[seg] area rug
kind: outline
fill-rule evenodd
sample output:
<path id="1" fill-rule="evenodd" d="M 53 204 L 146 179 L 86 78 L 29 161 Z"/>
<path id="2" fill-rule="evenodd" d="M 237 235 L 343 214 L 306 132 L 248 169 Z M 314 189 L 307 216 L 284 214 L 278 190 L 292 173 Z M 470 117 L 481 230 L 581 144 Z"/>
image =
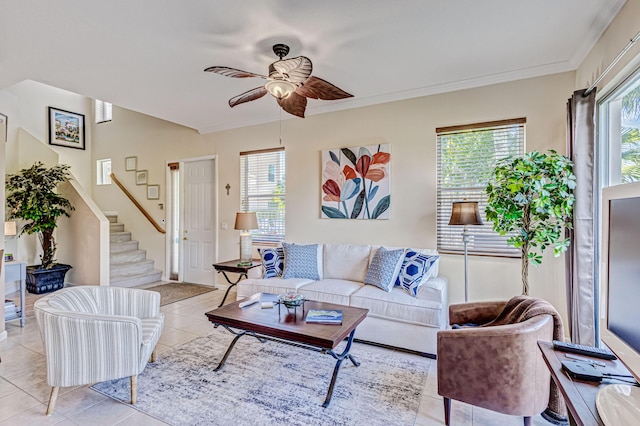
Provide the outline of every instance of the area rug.
<path id="1" fill-rule="evenodd" d="M 168 283 L 152 287 L 146 288 L 144 290 L 152 290 L 160 293 L 161 297 L 161 301 L 160 305 L 162 306 L 199 295 L 212 291 L 217 290 L 217 288 L 198 284 L 184 283 Z"/>
<path id="2" fill-rule="evenodd" d="M 368 425 L 414 425 L 422 392 L 433 361 L 423 358 L 409 359 L 362 345 L 352 348 L 352 353 L 362 364 L 356 368 L 348 359 L 343 362 L 329 407 L 322 408 L 335 363 L 331 356 L 307 349 L 272 341 L 261 343 L 253 337 L 244 336 L 238 342 L 220 372 L 213 372 L 233 337 L 226 330 L 216 329 L 210 335 L 198 338 L 159 356 L 155 364 L 149 363 L 138 379 L 138 400 L 134 408 L 172 425 Z M 129 378 L 95 384 L 92 388 L 109 397 L 127 403 L 130 397 Z"/>

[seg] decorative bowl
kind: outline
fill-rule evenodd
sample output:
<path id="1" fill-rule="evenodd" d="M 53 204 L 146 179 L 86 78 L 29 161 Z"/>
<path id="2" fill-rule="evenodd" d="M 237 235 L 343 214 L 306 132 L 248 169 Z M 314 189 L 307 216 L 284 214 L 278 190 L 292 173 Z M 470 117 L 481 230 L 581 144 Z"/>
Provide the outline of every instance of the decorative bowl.
<path id="1" fill-rule="evenodd" d="M 304 300 L 304 296 L 302 294 L 294 293 L 285 293 L 287 294 L 282 294 L 278 296 L 278 301 L 288 308 L 296 307 L 301 305 Z"/>

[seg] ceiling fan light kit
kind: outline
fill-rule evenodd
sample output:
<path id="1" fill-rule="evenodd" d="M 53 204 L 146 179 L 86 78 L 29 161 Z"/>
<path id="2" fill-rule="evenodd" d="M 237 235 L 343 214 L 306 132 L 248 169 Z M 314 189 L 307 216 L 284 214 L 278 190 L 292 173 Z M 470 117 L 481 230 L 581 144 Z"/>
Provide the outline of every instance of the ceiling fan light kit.
<path id="1" fill-rule="evenodd" d="M 281 108 L 291 114 L 303 118 L 305 113 L 308 98 L 326 100 L 334 100 L 348 98 L 354 96 L 320 78 L 311 76 L 312 68 L 312 63 L 310 59 L 304 56 L 287 59 L 283 59 L 289 52 L 289 46 L 282 44 L 277 44 L 272 47 L 274 52 L 280 59 L 270 65 L 268 77 L 263 75 L 223 66 L 212 66 L 203 71 L 216 73 L 227 77 L 240 78 L 259 78 L 267 80 L 266 84 L 243 93 L 230 99 L 229 103 L 230 107 L 258 99 L 269 93 L 275 98 Z"/>
<path id="2" fill-rule="evenodd" d="M 284 99 L 288 97 L 297 89 L 296 85 L 288 81 L 282 80 L 270 80 L 265 85 L 266 90 L 274 97 L 279 100 Z"/>

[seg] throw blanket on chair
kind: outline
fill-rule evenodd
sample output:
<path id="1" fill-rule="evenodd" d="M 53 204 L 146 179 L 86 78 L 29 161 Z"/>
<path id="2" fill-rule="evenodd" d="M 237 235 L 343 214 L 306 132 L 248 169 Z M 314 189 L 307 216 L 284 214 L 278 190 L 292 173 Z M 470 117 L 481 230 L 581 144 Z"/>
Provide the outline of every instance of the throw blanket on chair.
<path id="1" fill-rule="evenodd" d="M 552 316 L 554 325 L 553 334 L 553 339 L 556 340 L 564 341 L 564 331 L 562 319 L 555 308 L 548 302 L 544 300 L 535 298 L 528 296 L 523 295 L 513 297 L 508 301 L 500 314 L 495 319 L 488 323 L 481 325 L 482 327 L 504 325 L 522 322 L 539 315 L 547 314 Z M 558 419 L 566 419 L 567 413 L 564 401 L 555 383 L 551 380 L 551 388 L 548 407 L 545 413 L 549 416 Z"/>

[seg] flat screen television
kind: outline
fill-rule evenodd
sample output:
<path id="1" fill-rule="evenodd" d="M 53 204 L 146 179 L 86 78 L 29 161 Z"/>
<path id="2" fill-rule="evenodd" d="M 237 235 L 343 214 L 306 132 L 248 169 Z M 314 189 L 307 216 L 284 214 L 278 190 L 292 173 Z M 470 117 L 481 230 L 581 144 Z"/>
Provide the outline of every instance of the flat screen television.
<path id="1" fill-rule="evenodd" d="M 601 256 L 603 261 L 602 268 L 602 291 L 605 303 L 605 323 L 603 329 L 603 340 L 620 359 L 632 372 L 636 378 L 640 380 L 640 182 L 604 188 L 602 200 L 602 245 Z"/>
<path id="2" fill-rule="evenodd" d="M 602 340 L 626 366 L 636 379 L 640 381 L 640 182 L 604 188 L 602 192 L 602 239 L 601 260 L 602 294 L 604 298 L 604 327 L 602 327 Z M 634 391 L 634 399 L 640 407 L 639 393 Z M 603 418 L 605 413 L 601 412 L 602 405 L 598 405 L 598 411 Z"/>

